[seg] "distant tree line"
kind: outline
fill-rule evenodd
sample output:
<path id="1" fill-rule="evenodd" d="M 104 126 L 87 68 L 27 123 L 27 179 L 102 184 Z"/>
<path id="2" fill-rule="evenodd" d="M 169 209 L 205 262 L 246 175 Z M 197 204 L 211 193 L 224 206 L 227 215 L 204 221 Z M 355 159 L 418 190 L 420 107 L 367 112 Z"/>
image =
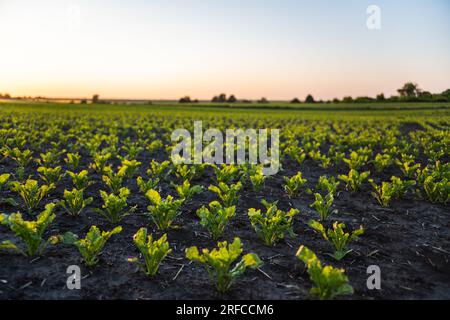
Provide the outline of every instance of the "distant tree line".
<path id="1" fill-rule="evenodd" d="M 363 96 L 354 98 L 350 96 L 346 96 L 340 100 L 337 98 L 325 101 L 315 101 L 312 95 L 308 95 L 304 101 L 304 103 L 359 103 L 382 102 L 450 102 L 450 88 L 440 93 L 433 94 L 428 91 L 425 91 L 419 88 L 418 84 L 411 82 L 407 82 L 402 87 L 397 90 L 398 94 L 387 98 L 382 92 L 374 97 Z M 290 101 L 294 104 L 302 103 L 297 97 Z"/>
<path id="2" fill-rule="evenodd" d="M 189 97 L 191 96 L 185 96 L 179 99 L 179 103 L 197 103 L 200 102 L 196 99 L 193 100 Z"/>
<path id="3" fill-rule="evenodd" d="M 0 93 L 0 99 L 11 99 L 11 97 L 9 93 L 5 93 L 5 94 Z"/>
<path id="4" fill-rule="evenodd" d="M 317 100 L 310 94 L 307 95 L 303 101 L 296 97 L 289 102 L 293 104 L 299 104 L 304 103 L 308 104 L 319 103 L 360 103 L 383 102 L 450 102 L 450 88 L 441 93 L 433 94 L 428 91 L 425 91 L 419 88 L 418 84 L 411 82 L 407 82 L 402 87 L 397 90 L 398 95 L 387 97 L 382 93 L 379 94 L 374 97 L 362 96 L 354 98 L 350 96 L 347 96 L 341 99 L 335 98 L 331 100 Z M 238 100 L 234 94 L 228 96 L 224 93 L 214 96 L 211 100 L 212 103 L 253 103 L 254 101 L 246 99 Z M 193 100 L 188 96 L 180 98 L 179 103 L 197 103 L 199 100 Z M 255 101 L 258 103 L 268 103 L 270 102 L 264 97 Z"/>

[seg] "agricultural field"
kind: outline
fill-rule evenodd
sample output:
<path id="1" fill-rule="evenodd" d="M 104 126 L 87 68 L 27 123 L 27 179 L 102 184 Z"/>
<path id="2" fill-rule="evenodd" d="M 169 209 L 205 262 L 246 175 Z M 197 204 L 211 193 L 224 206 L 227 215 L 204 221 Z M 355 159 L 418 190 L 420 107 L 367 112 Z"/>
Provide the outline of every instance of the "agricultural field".
<path id="1" fill-rule="evenodd" d="M 261 106 L 227 108 L 214 105 L 87 105 L 15 103 L 0 103 L 0 299 L 389 299 L 450 299 L 450 104 L 387 105 L 371 108 L 341 105 L 301 108 Z M 171 133 L 178 128 L 192 129 L 195 121 L 200 120 L 205 128 L 258 128 L 280 129 L 280 170 L 276 175 L 264 176 L 259 165 L 173 164 Z M 81 267 L 81 290 L 68 290 L 69 266 Z M 371 265 L 380 271 L 381 287 L 368 289 Z"/>

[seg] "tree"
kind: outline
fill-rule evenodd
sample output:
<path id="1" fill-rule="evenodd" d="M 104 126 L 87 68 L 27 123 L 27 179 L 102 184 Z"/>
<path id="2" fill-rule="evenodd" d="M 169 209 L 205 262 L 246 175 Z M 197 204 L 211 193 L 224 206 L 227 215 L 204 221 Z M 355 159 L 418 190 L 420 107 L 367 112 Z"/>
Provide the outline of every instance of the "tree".
<path id="1" fill-rule="evenodd" d="M 444 91 L 441 93 L 441 97 L 442 96 L 448 100 L 446 101 L 450 101 L 450 89 L 448 89 Z"/>
<path id="2" fill-rule="evenodd" d="M 372 102 L 374 99 L 370 97 L 364 96 L 360 96 L 362 97 L 356 97 L 354 100 L 354 102 L 359 103 L 365 103 Z"/>
<path id="3" fill-rule="evenodd" d="M 405 98 L 414 98 L 418 96 L 420 94 L 421 90 L 420 88 L 419 90 L 418 84 L 412 82 L 408 82 L 404 84 L 402 88 L 398 89 L 397 91 L 400 95 L 400 97 Z"/>
<path id="4" fill-rule="evenodd" d="M 388 99 L 390 103 L 391 102 L 397 102 L 399 101 L 399 97 L 394 95 L 393 95 Z"/>
<path id="5" fill-rule="evenodd" d="M 433 99 L 433 95 L 428 91 L 421 91 L 423 92 L 419 92 L 418 97 L 422 100 L 431 100 Z"/>
<path id="6" fill-rule="evenodd" d="M 312 95 L 310 94 L 309 93 L 305 99 L 305 103 L 315 103 L 315 101 Z"/>
<path id="7" fill-rule="evenodd" d="M 342 101 L 344 103 L 351 103 L 353 102 L 353 98 L 351 96 L 347 96 L 343 98 Z"/>
<path id="8" fill-rule="evenodd" d="M 269 103 L 269 101 L 264 97 L 261 98 L 261 99 L 257 101 L 258 103 L 265 104 Z"/>
<path id="9" fill-rule="evenodd" d="M 179 103 L 191 103 L 191 100 L 189 96 L 184 96 L 186 97 L 183 97 L 179 99 Z"/>
<path id="10" fill-rule="evenodd" d="M 222 103 L 227 102 L 227 99 L 226 94 L 222 93 L 222 94 L 217 95 L 219 96 L 214 96 L 212 100 L 212 102 L 217 103 Z"/>
<path id="11" fill-rule="evenodd" d="M 337 98 L 335 98 L 331 101 L 336 104 L 341 102 L 340 101 L 338 98 Z"/>
<path id="12" fill-rule="evenodd" d="M 92 98 L 92 103 L 99 103 L 99 95 L 98 94 L 94 94 Z"/>
<path id="13" fill-rule="evenodd" d="M 302 102 L 297 98 L 294 98 L 290 103 L 294 104 L 298 104 Z"/>
<path id="14" fill-rule="evenodd" d="M 385 94 L 381 93 L 376 96 L 376 99 L 378 102 L 382 102 L 386 100 L 384 95 Z"/>
<path id="15" fill-rule="evenodd" d="M 226 94 L 223 93 L 218 96 L 218 101 L 221 103 L 223 103 L 227 101 L 227 97 Z"/>
<path id="16" fill-rule="evenodd" d="M 230 95 L 229 99 L 228 97 L 228 101 L 229 103 L 233 103 L 237 102 L 237 100 L 235 96 L 234 95 Z"/>

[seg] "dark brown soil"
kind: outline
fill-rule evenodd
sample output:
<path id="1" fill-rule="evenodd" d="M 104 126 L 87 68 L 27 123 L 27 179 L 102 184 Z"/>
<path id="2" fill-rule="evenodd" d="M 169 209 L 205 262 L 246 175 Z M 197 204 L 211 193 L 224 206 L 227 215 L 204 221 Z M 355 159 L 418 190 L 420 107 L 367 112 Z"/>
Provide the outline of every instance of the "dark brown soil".
<path id="1" fill-rule="evenodd" d="M 247 184 L 237 207 L 237 215 L 227 227 L 224 239 L 230 241 L 235 237 L 240 237 L 244 245 L 244 252 L 256 252 L 265 263 L 260 270 L 249 270 L 237 280 L 229 293 L 222 295 L 217 293 L 205 270 L 201 266 L 189 262 L 185 257 L 184 248 L 194 245 L 203 248 L 212 248 L 217 243 L 209 238 L 201 226 L 195 212 L 197 208 L 215 199 L 215 195 L 207 190 L 182 208 L 182 212 L 175 222 L 177 226 L 167 234 L 173 251 L 160 267 L 159 274 L 153 278 L 147 277 L 126 259 L 139 254 L 132 242 L 132 236 L 140 227 L 145 226 L 156 235 L 160 235 L 145 214 L 148 201 L 138 191 L 135 180 L 126 183 L 131 191 L 128 204 L 138 206 L 137 213 L 122 220 L 123 232 L 111 238 L 105 248 L 97 267 L 89 269 L 84 266 L 75 247 L 60 245 L 48 248 L 41 257 L 34 259 L 12 254 L 0 254 L 0 299 L 306 299 L 312 284 L 302 262 L 294 256 L 298 248 L 302 243 L 317 253 L 323 263 L 346 269 L 355 294 L 344 299 L 450 299 L 450 211 L 448 206 L 433 204 L 411 195 L 410 199 L 393 201 L 391 209 L 382 209 L 370 194 L 371 185 L 365 184 L 360 192 L 354 195 L 348 193 L 341 184 L 333 207 L 339 211 L 330 220 L 337 219 L 353 229 L 362 224 L 366 230 L 359 242 L 349 245 L 354 251 L 339 263 L 329 256 L 333 248 L 307 225 L 308 220 L 318 216 L 309 205 L 314 201 L 311 195 L 305 194 L 296 199 L 289 199 L 283 191 L 283 175 L 290 176 L 301 170 L 308 181 L 308 187 L 314 187 L 320 175 L 337 175 L 349 171 L 345 166 L 325 170 L 308 160 L 300 167 L 288 161 L 284 165 L 284 171 L 268 180 L 264 189 L 256 197 Z M 247 217 L 248 208 L 261 206 L 262 194 L 270 201 L 279 200 L 279 207 L 283 209 L 294 207 L 301 211 L 294 224 L 296 237 L 282 241 L 272 248 L 264 246 L 252 228 Z M 87 196 L 94 196 L 95 200 L 80 217 L 70 218 L 58 207 L 55 222 L 46 232 L 47 236 L 71 231 L 83 236 L 93 223 L 104 230 L 114 227 L 92 210 L 101 206 L 98 194 L 100 189 L 106 190 L 99 175 L 92 174 L 96 183 L 88 188 Z M 66 286 L 66 267 L 75 264 L 82 268 L 82 290 L 68 290 Z M 381 269 L 381 290 L 368 290 L 366 286 L 367 268 L 371 265 L 378 265 Z M 64 188 L 72 188 L 67 176 L 42 204 L 61 199 Z M 10 172 L 16 167 L 7 159 L 0 163 L 0 172 Z M 213 173 L 208 169 L 202 181 L 196 182 L 206 187 L 213 182 Z M 0 227 L 0 240 L 14 239 L 13 234 L 4 227 Z M 394 167 L 378 178 L 387 180 L 393 175 L 402 176 Z M 3 204 L 0 208 L 1 212 L 11 213 L 20 209 Z M 162 186 L 162 194 L 175 193 L 166 181 Z M 14 197 L 17 202 L 22 203 L 20 198 L 9 191 L 3 191 L 3 197 Z M 137 158 L 145 164 L 149 163 L 148 156 L 144 153 Z M 145 175 L 146 165 L 138 173 Z M 30 174 L 34 173 L 36 168 L 28 168 Z M 89 164 L 82 162 L 82 168 Z"/>

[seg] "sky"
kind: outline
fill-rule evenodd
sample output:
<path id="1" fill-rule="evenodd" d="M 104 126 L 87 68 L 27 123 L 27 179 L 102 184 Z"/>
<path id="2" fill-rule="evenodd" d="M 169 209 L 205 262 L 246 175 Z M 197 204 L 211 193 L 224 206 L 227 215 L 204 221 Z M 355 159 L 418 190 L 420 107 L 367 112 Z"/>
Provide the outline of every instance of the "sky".
<path id="1" fill-rule="evenodd" d="M 344 0 L 340 1 L 266 0 L 37 0 L 0 0 L 0 92 L 8 92 L 15 96 L 24 95 L 72 98 L 89 97 L 96 93 L 105 98 L 164 99 L 176 99 L 185 95 L 200 99 L 209 99 L 222 92 L 246 99 L 264 97 L 275 100 L 303 98 L 310 93 L 318 99 L 329 99 L 346 96 L 374 96 L 381 92 L 391 96 L 406 81 L 417 82 L 421 88 L 433 92 L 440 92 L 450 87 L 450 0 Z M 366 10 L 371 4 L 380 8 L 380 29 L 368 29 L 367 22 L 369 15 Z"/>

